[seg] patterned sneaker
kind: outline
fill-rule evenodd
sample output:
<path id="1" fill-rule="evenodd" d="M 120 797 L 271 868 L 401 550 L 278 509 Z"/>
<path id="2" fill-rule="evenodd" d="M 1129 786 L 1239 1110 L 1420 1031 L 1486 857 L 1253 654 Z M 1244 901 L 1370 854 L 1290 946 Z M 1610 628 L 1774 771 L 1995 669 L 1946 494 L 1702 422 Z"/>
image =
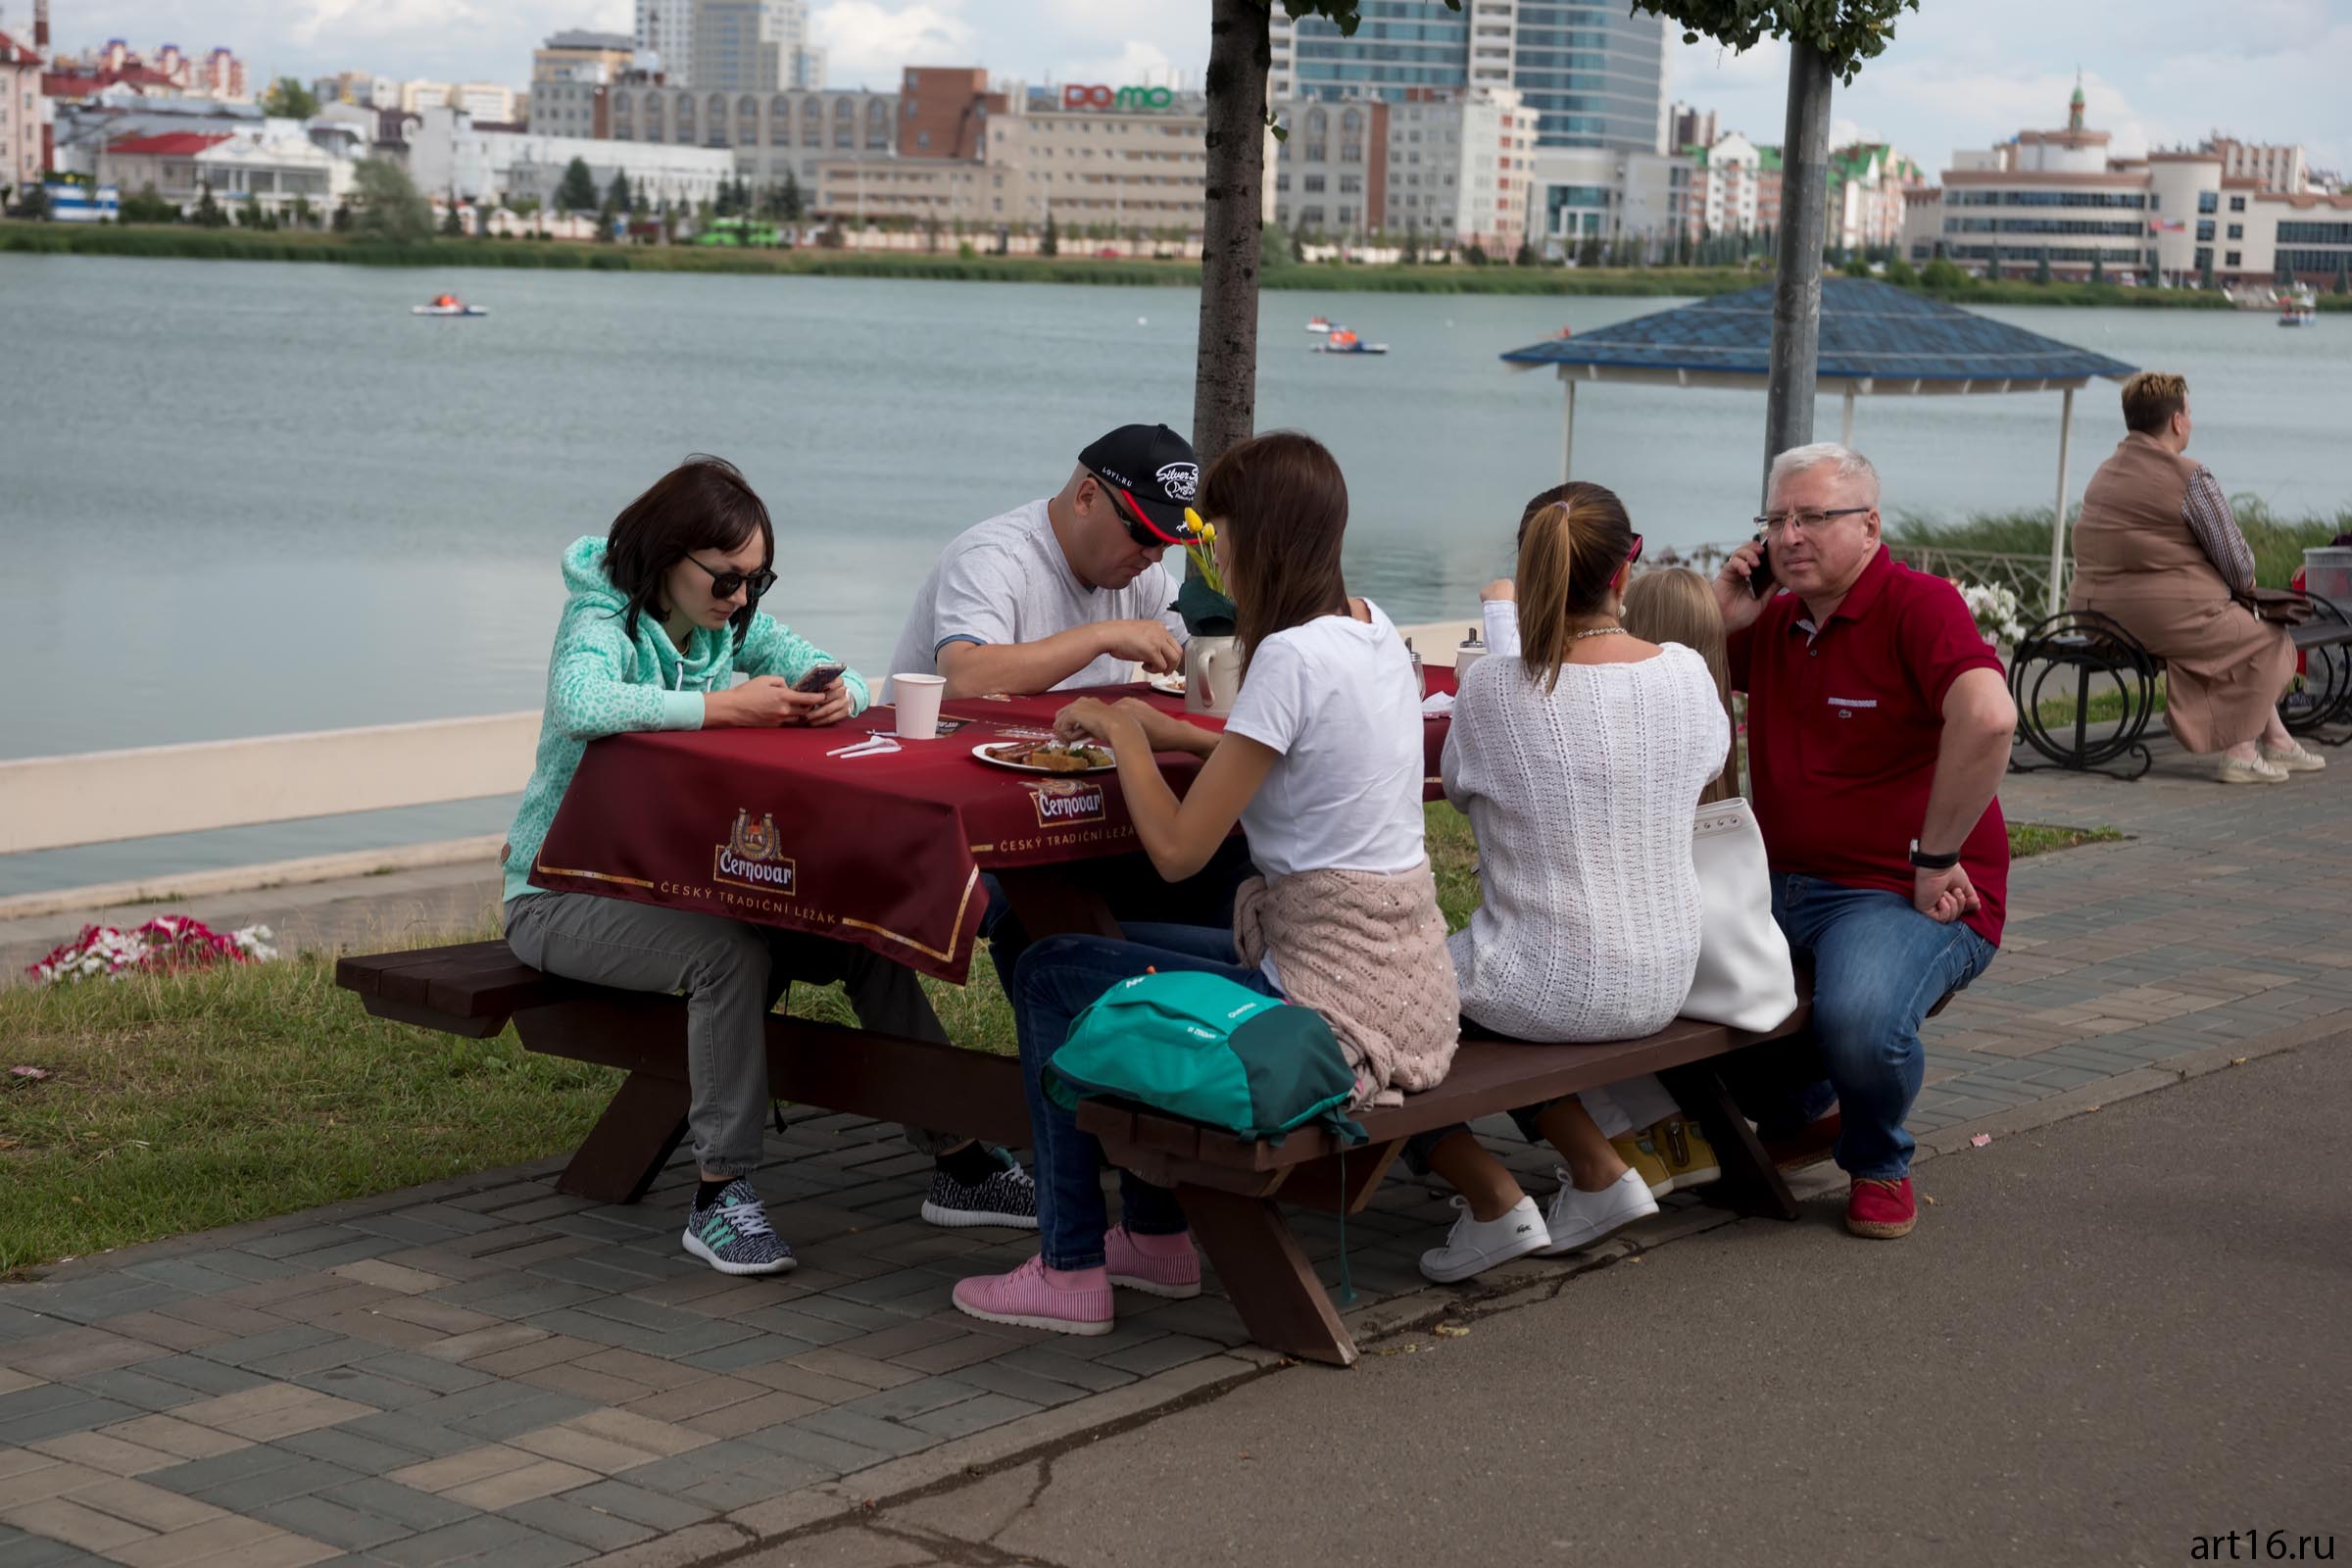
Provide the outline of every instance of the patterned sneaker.
<path id="1" fill-rule="evenodd" d="M 1115 1325 L 1111 1288 L 1102 1268 L 1069 1272 L 1048 1270 L 1038 1254 L 1008 1274 L 963 1278 L 954 1289 L 953 1301 L 958 1310 L 985 1321 L 1085 1336 L 1107 1335 Z"/>
<path id="2" fill-rule="evenodd" d="M 2287 748 L 2278 749 L 2265 744 L 2257 749 L 2261 760 L 2285 772 L 2314 771 L 2324 770 L 2328 764 L 2326 759 L 2312 752 L 2297 741 L 2291 740 Z"/>
<path id="3" fill-rule="evenodd" d="M 708 1208 L 690 1205 L 689 1221 L 683 1237 L 683 1249 L 726 1275 L 764 1275 L 788 1272 L 797 1265 L 790 1247 L 769 1227 L 762 1204 L 749 1181 L 739 1177 L 728 1184 Z"/>
<path id="4" fill-rule="evenodd" d="M 1200 1262 L 1188 1232 L 1172 1235 L 1137 1236 L 1121 1225 L 1110 1229 L 1105 1238 L 1106 1266 L 1110 1284 L 1172 1299 L 1188 1299 L 1200 1295 Z"/>
<path id="5" fill-rule="evenodd" d="M 946 1228 L 989 1226 L 1035 1230 L 1039 1227 L 1036 1186 L 1029 1172 L 1003 1151 L 997 1151 L 1003 1166 L 981 1183 L 966 1184 L 943 1169 L 935 1169 L 934 1179 L 920 1210 L 923 1221 Z"/>
<path id="6" fill-rule="evenodd" d="M 1719 1180 L 1722 1173 L 1715 1151 L 1696 1122 L 1678 1117 L 1660 1121 L 1649 1130 L 1650 1139 L 1670 1175 L 1672 1192 L 1691 1189 Z M 1659 1196 L 1652 1186 L 1652 1197 Z"/>

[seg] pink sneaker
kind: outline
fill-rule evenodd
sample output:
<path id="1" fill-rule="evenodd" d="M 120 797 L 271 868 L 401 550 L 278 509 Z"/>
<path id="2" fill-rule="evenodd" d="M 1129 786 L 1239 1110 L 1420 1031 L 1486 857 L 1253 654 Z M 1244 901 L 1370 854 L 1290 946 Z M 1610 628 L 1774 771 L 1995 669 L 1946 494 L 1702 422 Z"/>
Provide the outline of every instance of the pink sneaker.
<path id="1" fill-rule="evenodd" d="M 984 1321 L 1092 1337 L 1109 1333 L 1113 1327 L 1112 1291 L 1102 1268 L 1066 1272 L 1047 1268 L 1039 1254 L 1005 1275 L 966 1277 L 954 1288 L 954 1304 L 961 1311 Z"/>
<path id="2" fill-rule="evenodd" d="M 1200 1294 L 1200 1264 L 1188 1231 L 1169 1235 L 1137 1235 L 1120 1226 L 1112 1228 L 1105 1237 L 1106 1262 L 1109 1284 L 1163 1298 L 1186 1300 Z"/>

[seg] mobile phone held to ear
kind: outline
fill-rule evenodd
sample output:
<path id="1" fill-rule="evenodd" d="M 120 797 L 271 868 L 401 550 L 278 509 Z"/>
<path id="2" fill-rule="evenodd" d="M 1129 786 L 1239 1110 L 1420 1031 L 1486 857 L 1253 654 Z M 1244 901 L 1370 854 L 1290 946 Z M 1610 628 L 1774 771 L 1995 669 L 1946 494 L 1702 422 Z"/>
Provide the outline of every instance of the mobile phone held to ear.
<path id="1" fill-rule="evenodd" d="M 846 666 L 837 662 L 827 662 L 814 665 L 794 684 L 793 689 L 797 694 L 815 694 L 824 692 L 845 673 Z"/>
<path id="2" fill-rule="evenodd" d="M 1756 562 L 1747 579 L 1747 587 L 1752 597 L 1761 599 L 1774 590 L 1775 580 L 1769 559 L 1768 546 L 1760 532 L 1754 537 L 1760 548 Z"/>

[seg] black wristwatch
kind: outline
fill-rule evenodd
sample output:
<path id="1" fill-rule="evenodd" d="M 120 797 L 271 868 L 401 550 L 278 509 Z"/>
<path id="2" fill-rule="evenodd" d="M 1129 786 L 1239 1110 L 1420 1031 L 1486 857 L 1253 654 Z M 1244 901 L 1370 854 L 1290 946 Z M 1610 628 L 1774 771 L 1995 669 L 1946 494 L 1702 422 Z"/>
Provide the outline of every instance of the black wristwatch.
<path id="1" fill-rule="evenodd" d="M 1909 862 L 1914 868 L 1932 871 L 1949 870 L 1959 863 L 1961 857 L 1958 852 L 1944 855 L 1933 855 L 1922 852 L 1918 839 L 1913 839 L 1909 845 Z"/>

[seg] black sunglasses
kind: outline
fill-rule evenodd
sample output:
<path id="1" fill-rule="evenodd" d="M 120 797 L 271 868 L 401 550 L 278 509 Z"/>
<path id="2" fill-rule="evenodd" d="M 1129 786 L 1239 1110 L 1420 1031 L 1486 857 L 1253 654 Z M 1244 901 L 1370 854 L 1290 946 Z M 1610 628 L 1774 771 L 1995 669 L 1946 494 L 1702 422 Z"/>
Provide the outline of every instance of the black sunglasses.
<path id="1" fill-rule="evenodd" d="M 748 603 L 756 603 L 776 583 L 776 574 L 770 569 L 762 568 L 747 573 L 734 570 L 715 570 L 689 555 L 684 558 L 710 575 L 713 598 L 723 600 L 732 597 L 737 590 L 749 586 Z"/>
<path id="2" fill-rule="evenodd" d="M 1135 498 L 1121 487 L 1114 486 L 1098 474 L 1093 474 L 1094 479 L 1111 503 L 1112 509 L 1133 541 L 1142 549 L 1187 548 L 1197 542 L 1188 526 L 1180 526 L 1173 536 L 1156 530 L 1148 524 Z"/>

